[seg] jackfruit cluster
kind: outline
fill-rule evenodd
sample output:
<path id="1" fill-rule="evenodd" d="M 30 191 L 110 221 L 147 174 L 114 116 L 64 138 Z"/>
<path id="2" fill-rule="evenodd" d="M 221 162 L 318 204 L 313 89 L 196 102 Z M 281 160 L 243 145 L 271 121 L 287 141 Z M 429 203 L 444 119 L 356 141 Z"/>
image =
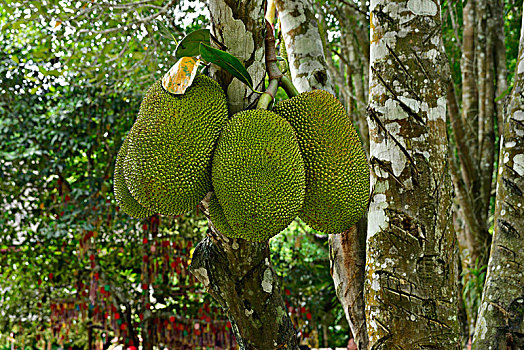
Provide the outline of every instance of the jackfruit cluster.
<path id="1" fill-rule="evenodd" d="M 345 231 L 361 217 L 367 208 L 369 188 L 369 174 L 367 160 L 356 131 L 342 105 L 333 95 L 321 90 L 307 92 L 277 104 L 272 111 L 260 109 L 241 111 L 229 119 L 225 94 L 216 81 L 199 74 L 183 95 L 174 95 L 164 90 L 161 81 L 156 82 L 148 91 L 141 104 L 137 119 L 120 149 L 115 166 L 114 187 L 116 199 L 123 211 L 136 218 L 144 218 L 157 213 L 169 216 L 181 215 L 195 208 L 208 192 L 213 190 L 208 204 L 208 215 L 214 227 L 229 238 L 241 238 L 251 241 L 265 241 L 282 231 L 298 216 L 313 228 L 325 233 L 339 233 Z"/>
<path id="2" fill-rule="evenodd" d="M 275 105 L 273 111 L 287 120 L 292 126 L 296 134 L 305 165 L 306 177 L 306 189 L 304 203 L 299 215 L 301 219 L 313 228 L 327 234 L 340 233 L 348 229 L 359 220 L 366 210 L 369 196 L 369 168 L 365 154 L 357 133 L 350 119 L 341 103 L 331 94 L 322 90 L 313 90 L 283 101 Z"/>
<path id="3" fill-rule="evenodd" d="M 270 111 L 258 109 L 239 112 L 226 124 L 218 142 L 213 160 L 212 175 L 214 190 L 225 217 L 234 235 L 252 241 L 264 241 L 279 233 L 293 221 L 302 207 L 305 191 L 305 175 L 304 164 L 295 134 L 290 124 L 281 117 Z"/>
<path id="4" fill-rule="evenodd" d="M 225 95 L 218 83 L 203 75 L 198 75 L 183 95 L 174 95 L 166 91 L 159 80 L 147 92 L 140 107 L 137 119 L 119 153 L 120 161 L 115 167 L 115 196 L 122 210 L 131 216 L 139 218 L 156 213 L 171 216 L 183 214 L 193 210 L 211 188 L 211 169 L 212 153 L 224 124 L 228 118 L 227 103 Z M 145 209 L 140 210 L 137 204 Z"/>

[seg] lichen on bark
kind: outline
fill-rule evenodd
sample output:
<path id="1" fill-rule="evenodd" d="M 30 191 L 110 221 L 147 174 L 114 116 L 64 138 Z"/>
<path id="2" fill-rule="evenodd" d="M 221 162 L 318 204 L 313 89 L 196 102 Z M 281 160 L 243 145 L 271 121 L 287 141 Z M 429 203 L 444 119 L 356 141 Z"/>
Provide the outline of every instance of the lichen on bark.
<path id="1" fill-rule="evenodd" d="M 447 73 L 442 43 L 439 2 L 428 0 L 391 1 L 373 0 L 370 5 L 371 37 L 370 60 L 370 98 L 368 112 L 373 193 L 368 216 L 368 227 L 366 269 L 366 317 L 369 339 L 368 349 L 393 349 L 399 344 L 406 348 L 459 349 L 457 275 L 455 260 L 456 241 L 452 226 L 451 182 L 448 175 L 446 117 Z"/>

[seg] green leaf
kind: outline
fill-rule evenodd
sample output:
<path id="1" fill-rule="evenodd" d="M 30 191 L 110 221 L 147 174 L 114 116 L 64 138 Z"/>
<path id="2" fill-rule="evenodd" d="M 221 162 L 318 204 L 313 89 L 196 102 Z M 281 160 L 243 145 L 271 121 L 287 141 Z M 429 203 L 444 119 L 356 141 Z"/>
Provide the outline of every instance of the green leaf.
<path id="1" fill-rule="evenodd" d="M 194 57 L 200 54 L 200 50 L 199 46 L 201 42 L 208 45 L 210 44 L 210 33 L 209 29 L 200 29 L 190 33 L 181 40 L 177 47 L 175 52 L 175 56 L 177 60 L 183 57 Z"/>
<path id="2" fill-rule="evenodd" d="M 20 62 L 17 56 L 13 55 L 12 54 L 11 58 L 15 63 L 19 64 Z"/>
<path id="3" fill-rule="evenodd" d="M 202 43 L 200 45 L 200 50 L 201 58 L 204 60 L 215 64 L 226 70 L 245 84 L 253 91 L 259 93 L 263 93 L 254 89 L 252 79 L 250 75 L 244 66 L 239 59 L 232 55 L 224 51 L 217 49 L 211 47 Z"/>

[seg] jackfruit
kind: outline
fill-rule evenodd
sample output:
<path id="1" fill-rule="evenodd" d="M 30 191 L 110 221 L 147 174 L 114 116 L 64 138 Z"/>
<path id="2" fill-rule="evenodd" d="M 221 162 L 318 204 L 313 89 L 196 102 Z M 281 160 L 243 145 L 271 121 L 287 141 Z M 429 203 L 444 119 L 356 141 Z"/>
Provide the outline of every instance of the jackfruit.
<path id="1" fill-rule="evenodd" d="M 129 144 L 124 171 L 125 179 L 131 194 L 140 204 L 163 215 L 181 215 L 192 210 L 211 188 L 211 167 L 212 153 L 224 124 L 228 118 L 226 95 L 216 81 L 203 75 L 198 75 L 183 95 L 174 95 L 164 90 L 159 79 L 146 93 L 139 110 L 138 117 L 129 134 Z"/>
<path id="2" fill-rule="evenodd" d="M 331 94 L 322 90 L 313 90 L 283 101 L 275 105 L 273 111 L 287 120 L 295 130 L 300 148 L 304 161 L 306 173 L 306 191 L 304 205 L 299 216 L 304 221 L 311 227 L 327 234 L 340 233 L 350 228 L 366 211 L 369 193 L 369 168 L 365 154 L 357 133 L 350 119 L 341 103 Z"/>
<path id="3" fill-rule="evenodd" d="M 239 238 L 239 236 L 234 233 L 225 216 L 222 208 L 219 203 L 215 193 L 213 192 L 209 201 L 209 208 L 208 206 L 210 220 L 218 231 L 224 235 L 231 238 Z"/>
<path id="4" fill-rule="evenodd" d="M 116 200 L 121 210 L 125 213 L 135 218 L 140 219 L 154 215 L 153 211 L 144 207 L 133 198 L 127 187 L 123 173 L 123 167 L 127 153 L 128 143 L 128 138 L 126 138 L 123 143 L 117 155 L 117 159 L 115 164 L 114 177 L 114 192 Z"/>
<path id="5" fill-rule="evenodd" d="M 235 235 L 250 241 L 262 241 L 267 240 L 287 227 L 297 215 L 303 203 L 305 187 L 305 174 L 304 165 L 295 134 L 289 123 L 274 113 L 266 110 L 258 109 L 239 112 L 226 124 L 218 142 L 213 160 L 212 177 L 215 192 L 226 219 Z"/>

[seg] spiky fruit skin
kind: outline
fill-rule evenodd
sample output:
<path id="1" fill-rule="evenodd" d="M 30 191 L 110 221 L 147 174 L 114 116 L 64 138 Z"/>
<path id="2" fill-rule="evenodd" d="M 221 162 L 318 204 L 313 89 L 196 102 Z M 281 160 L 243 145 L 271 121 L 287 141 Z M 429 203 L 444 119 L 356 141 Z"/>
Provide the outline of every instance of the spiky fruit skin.
<path id="1" fill-rule="evenodd" d="M 128 142 L 128 138 L 126 138 L 123 143 L 117 155 L 117 159 L 115 164 L 114 177 L 114 192 L 116 200 L 121 210 L 125 213 L 137 219 L 147 218 L 155 213 L 153 211 L 144 207 L 133 198 L 127 187 L 123 173 L 123 166 L 127 154 Z"/>
<path id="2" fill-rule="evenodd" d="M 192 210 L 211 188 L 211 168 L 212 153 L 224 124 L 228 118 L 226 95 L 215 80 L 199 74 L 183 95 L 174 95 L 166 92 L 158 80 L 148 91 L 141 104 L 137 119 L 130 132 L 130 140 L 124 170 L 126 182 L 133 197 L 142 205 L 164 215 L 181 215 Z"/>
<path id="3" fill-rule="evenodd" d="M 219 232 L 228 237 L 233 238 L 239 238 L 239 236 L 233 231 L 226 218 L 222 208 L 219 203 L 214 191 L 210 198 L 208 207 L 210 220 L 214 226 Z"/>
<path id="4" fill-rule="evenodd" d="M 341 103 L 331 94 L 322 90 L 314 90 L 299 95 L 279 103 L 274 107 L 273 111 L 286 119 L 293 127 L 296 132 L 306 171 L 306 191 L 304 205 L 299 216 L 310 226 L 315 229 L 327 234 L 339 233 L 348 229 L 362 217 L 366 210 L 369 196 L 369 167 L 364 151 L 357 133 L 350 119 Z"/>
<path id="5" fill-rule="evenodd" d="M 226 124 L 218 142 L 213 161 L 212 175 L 215 192 L 227 220 L 234 233 L 244 239 L 257 242 L 267 240 L 287 227 L 297 215 L 303 203 L 305 187 L 305 176 L 304 165 L 295 134 L 289 123 L 274 113 L 266 110 L 257 109 L 239 112 Z"/>

